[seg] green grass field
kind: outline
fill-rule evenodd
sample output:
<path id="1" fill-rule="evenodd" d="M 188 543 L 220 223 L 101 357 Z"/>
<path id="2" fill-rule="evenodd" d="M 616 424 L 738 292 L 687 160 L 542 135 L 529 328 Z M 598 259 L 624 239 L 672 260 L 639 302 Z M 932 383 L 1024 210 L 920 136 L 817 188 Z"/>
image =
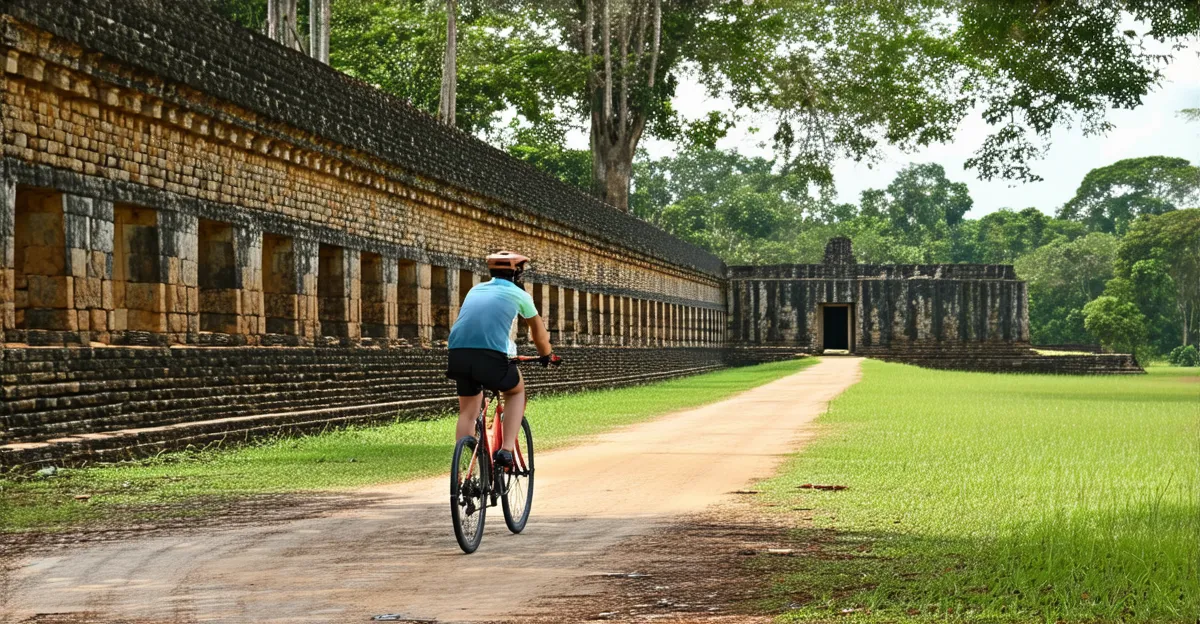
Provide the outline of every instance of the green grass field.
<path id="1" fill-rule="evenodd" d="M 946 372 L 866 361 L 863 381 L 838 398 L 819 422 L 826 434 L 792 459 L 778 476 L 763 485 L 777 507 L 795 515 L 804 555 L 787 559 L 777 577 L 770 606 L 786 621 L 829 621 L 1198 622 L 1200 607 L 1200 370 L 1154 367 L 1147 376 L 1120 378 L 999 375 Z M 844 491 L 797 489 L 804 483 L 847 485 Z"/>
<path id="2" fill-rule="evenodd" d="M 0 532 L 63 529 L 88 521 L 131 522 L 162 512 L 162 505 L 173 505 L 169 514 L 203 514 L 213 501 L 264 493 L 331 490 L 384 483 L 437 474 L 448 469 L 453 448 L 454 417 L 373 427 L 356 427 L 300 438 L 283 438 L 237 449 L 168 454 L 151 461 L 125 465 L 62 471 L 53 478 L 0 479 Z M 549 396 L 531 400 L 528 413 L 535 430 L 535 448 L 542 451 L 618 426 L 642 421 L 668 412 L 713 402 L 797 371 L 816 362 L 808 359 L 726 370 L 631 388 Z M 90 496 L 86 502 L 75 500 L 78 495 Z M 178 503 L 190 503 L 181 509 Z"/>

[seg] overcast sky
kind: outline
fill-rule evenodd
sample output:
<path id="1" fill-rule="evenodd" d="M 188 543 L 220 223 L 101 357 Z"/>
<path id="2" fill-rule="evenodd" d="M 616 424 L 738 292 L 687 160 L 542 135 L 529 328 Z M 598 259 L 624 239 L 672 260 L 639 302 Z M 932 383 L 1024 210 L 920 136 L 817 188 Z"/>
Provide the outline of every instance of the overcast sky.
<path id="1" fill-rule="evenodd" d="M 856 203 L 861 191 L 868 188 L 885 188 L 900 168 L 911 162 L 936 162 L 944 166 L 951 180 L 967 182 L 975 205 L 969 216 L 976 217 L 1006 207 L 1020 209 L 1032 206 L 1050 214 L 1072 197 L 1083 176 L 1092 169 L 1126 158 L 1154 155 L 1181 157 L 1196 163 L 1200 162 L 1200 123 L 1186 123 L 1177 113 L 1182 108 L 1200 108 L 1200 44 L 1194 44 L 1176 53 L 1174 61 L 1165 68 L 1166 81 L 1145 99 L 1143 106 L 1133 111 L 1118 110 L 1110 112 L 1109 119 L 1116 127 L 1105 136 L 1086 137 L 1078 128 L 1058 128 L 1054 133 L 1046 159 L 1035 164 L 1035 171 L 1044 178 L 1044 182 L 1014 186 L 1006 181 L 983 182 L 962 165 L 976 150 L 990 129 L 976 114 L 963 121 L 952 144 L 934 146 L 909 154 L 892 149 L 885 150 L 883 159 L 872 166 L 846 161 L 835 165 L 836 182 L 840 201 Z M 696 118 L 715 108 L 722 108 L 722 102 L 710 99 L 694 81 L 682 80 L 675 105 L 685 117 Z M 771 155 L 759 145 L 771 135 L 769 130 L 751 136 L 741 129 L 737 129 L 718 146 L 748 154 Z M 652 157 L 666 156 L 674 151 L 674 146 L 667 142 L 650 139 L 642 142 Z M 582 132 L 570 140 L 571 146 L 587 149 L 586 137 Z"/>

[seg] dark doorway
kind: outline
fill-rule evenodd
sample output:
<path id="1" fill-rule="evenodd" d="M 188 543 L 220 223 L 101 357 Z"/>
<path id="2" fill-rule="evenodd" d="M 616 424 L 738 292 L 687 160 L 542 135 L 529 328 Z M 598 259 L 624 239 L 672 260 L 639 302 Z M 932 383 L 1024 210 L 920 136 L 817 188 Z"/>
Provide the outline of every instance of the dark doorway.
<path id="1" fill-rule="evenodd" d="M 850 308 L 846 306 L 826 306 L 823 310 L 823 346 L 825 350 L 850 350 L 850 341 L 849 330 L 850 322 L 849 318 Z"/>

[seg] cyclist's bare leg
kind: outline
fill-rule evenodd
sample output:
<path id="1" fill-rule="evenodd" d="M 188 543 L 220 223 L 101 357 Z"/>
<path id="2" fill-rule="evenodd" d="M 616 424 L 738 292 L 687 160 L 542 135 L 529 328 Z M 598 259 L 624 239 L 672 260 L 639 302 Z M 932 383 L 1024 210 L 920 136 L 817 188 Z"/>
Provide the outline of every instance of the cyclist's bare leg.
<path id="1" fill-rule="evenodd" d="M 502 393 L 504 398 L 504 423 L 503 430 L 504 436 L 502 449 L 514 452 L 518 433 L 520 431 L 525 409 L 525 389 L 522 375 L 521 380 L 514 388 Z"/>
<path id="2" fill-rule="evenodd" d="M 460 412 L 457 424 L 455 441 L 466 436 L 473 436 L 475 433 L 475 422 L 481 408 L 483 397 L 483 391 L 478 394 L 473 396 L 459 397 Z"/>

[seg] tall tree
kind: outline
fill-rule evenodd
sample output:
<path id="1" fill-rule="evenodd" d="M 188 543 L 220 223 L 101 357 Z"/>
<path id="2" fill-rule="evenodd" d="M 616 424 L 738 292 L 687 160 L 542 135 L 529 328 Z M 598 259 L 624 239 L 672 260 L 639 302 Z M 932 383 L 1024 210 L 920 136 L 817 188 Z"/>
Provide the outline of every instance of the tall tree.
<path id="1" fill-rule="evenodd" d="M 457 75 L 457 5 L 456 0 L 446 0 L 446 37 L 439 103 L 438 117 L 447 125 L 455 126 Z"/>
<path id="2" fill-rule="evenodd" d="M 1193 166 L 1185 159 L 1159 156 L 1125 159 L 1090 171 L 1081 183 L 1074 197 L 1061 208 L 1059 217 L 1083 222 L 1091 231 L 1124 233 L 1134 219 L 1142 215 L 1159 215 L 1188 205 L 1200 198 L 1200 167 Z"/>
<path id="3" fill-rule="evenodd" d="M 1174 287 L 1174 321 L 1180 344 L 1186 345 L 1200 340 L 1200 208 L 1176 211 L 1159 216 L 1145 217 L 1134 222 L 1122 240 L 1115 265 L 1117 276 L 1133 279 L 1137 276 L 1138 265 L 1150 260 L 1157 261 L 1157 266 L 1170 277 Z"/>
<path id="4" fill-rule="evenodd" d="M 330 61 L 329 47 L 330 43 L 331 0 L 309 0 L 310 15 L 309 20 L 310 34 L 309 38 L 310 56 L 328 65 Z"/>
<path id="5" fill-rule="evenodd" d="M 298 0 L 268 0 L 267 21 L 267 36 L 285 46 L 298 50 L 302 49 L 299 35 L 298 16 Z"/>

